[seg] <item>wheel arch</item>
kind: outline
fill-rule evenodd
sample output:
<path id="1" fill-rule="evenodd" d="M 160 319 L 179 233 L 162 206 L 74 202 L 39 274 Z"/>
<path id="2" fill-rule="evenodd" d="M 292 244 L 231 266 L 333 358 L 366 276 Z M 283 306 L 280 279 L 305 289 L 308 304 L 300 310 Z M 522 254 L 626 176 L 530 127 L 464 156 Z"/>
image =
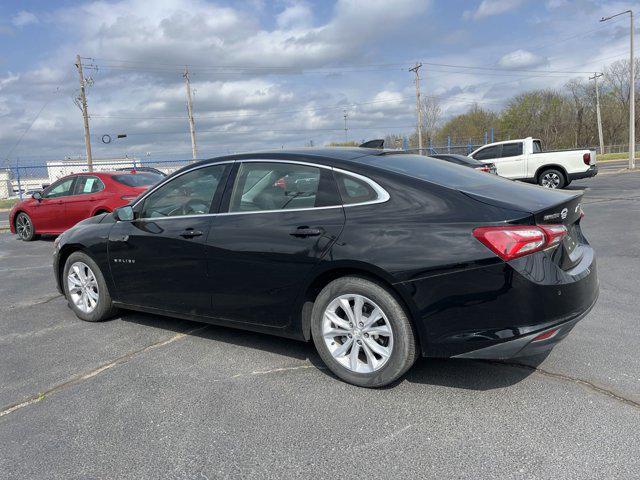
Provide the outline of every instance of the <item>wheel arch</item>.
<path id="1" fill-rule="evenodd" d="M 565 179 L 565 185 L 569 180 L 568 173 L 564 167 L 560 165 L 556 164 L 548 164 L 541 166 L 536 170 L 535 179 L 536 183 L 539 183 L 540 177 L 546 170 L 554 169 L 560 171 L 564 175 Z"/>
<path id="2" fill-rule="evenodd" d="M 91 215 L 92 216 L 96 216 L 100 214 L 107 213 L 111 213 L 112 211 L 113 210 L 107 207 L 102 206 L 94 209 Z"/>
<path id="3" fill-rule="evenodd" d="M 416 323 L 415 318 L 418 318 L 417 309 L 410 295 L 401 284 L 395 283 L 392 276 L 377 267 L 364 263 L 350 264 L 333 264 L 325 267 L 315 273 L 301 296 L 296 312 L 300 315 L 302 334 L 306 341 L 311 340 L 311 318 L 314 302 L 321 290 L 333 280 L 347 276 L 354 276 L 364 278 L 380 284 L 388 289 L 396 298 L 400 304 L 404 308 L 422 347 L 424 341 L 422 331 Z"/>

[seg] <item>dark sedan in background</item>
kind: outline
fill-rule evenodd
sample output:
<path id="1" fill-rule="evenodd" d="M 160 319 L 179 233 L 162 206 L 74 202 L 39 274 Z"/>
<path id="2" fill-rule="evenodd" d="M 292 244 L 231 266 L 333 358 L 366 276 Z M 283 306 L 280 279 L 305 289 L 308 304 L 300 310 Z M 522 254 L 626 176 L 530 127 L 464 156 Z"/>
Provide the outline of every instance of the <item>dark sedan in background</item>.
<path id="1" fill-rule="evenodd" d="M 503 358 L 536 354 L 550 349 L 592 308 L 599 293 L 594 252 L 581 231 L 581 193 L 549 191 L 424 156 L 382 150 L 354 149 L 311 149 L 243 154 L 202 161 L 177 171 L 137 199 L 133 204 L 82 222 L 59 237 L 55 243 L 54 270 L 58 286 L 79 318 L 88 321 L 104 320 L 122 308 L 180 317 L 314 342 L 321 358 L 335 374 L 347 382 L 368 387 L 387 385 L 403 375 L 419 355 L 430 357 Z"/>
<path id="2" fill-rule="evenodd" d="M 484 163 L 467 156 L 455 154 L 431 154 L 430 157 L 445 161 L 459 165 L 472 168 L 476 170 L 488 173 L 497 174 L 497 169 L 494 163 Z"/>

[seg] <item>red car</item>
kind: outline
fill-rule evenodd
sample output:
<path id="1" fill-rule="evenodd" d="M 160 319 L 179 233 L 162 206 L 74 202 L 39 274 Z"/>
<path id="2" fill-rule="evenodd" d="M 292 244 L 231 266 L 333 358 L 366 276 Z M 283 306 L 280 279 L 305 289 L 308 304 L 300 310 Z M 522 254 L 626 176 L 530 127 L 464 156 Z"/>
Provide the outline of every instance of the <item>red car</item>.
<path id="1" fill-rule="evenodd" d="M 112 211 L 117 207 L 125 205 L 164 177 L 159 174 L 148 172 L 135 172 L 97 172 L 73 174 L 60 179 L 48 187 L 41 193 L 36 193 L 30 198 L 16 204 L 11 210 L 9 219 L 11 232 L 16 233 L 23 241 L 30 241 L 40 234 L 59 234 L 70 228 L 80 221 L 94 215 Z"/>

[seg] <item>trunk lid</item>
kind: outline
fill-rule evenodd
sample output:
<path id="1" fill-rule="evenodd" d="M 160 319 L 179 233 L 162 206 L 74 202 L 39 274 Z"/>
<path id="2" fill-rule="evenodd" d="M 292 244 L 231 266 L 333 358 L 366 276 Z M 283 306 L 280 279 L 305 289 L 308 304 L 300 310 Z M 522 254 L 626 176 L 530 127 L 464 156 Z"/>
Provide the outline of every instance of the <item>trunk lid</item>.
<path id="1" fill-rule="evenodd" d="M 518 185 L 514 183 L 517 189 L 474 189 L 474 191 L 462 191 L 468 196 L 484 203 L 512 210 L 517 210 L 531 214 L 530 223 L 538 225 L 561 224 L 567 228 L 567 234 L 561 243 L 561 247 L 554 250 L 551 256 L 554 263 L 564 270 L 569 270 L 579 263 L 583 254 L 583 247 L 587 243 L 581 231 L 580 222 L 582 211 L 581 203 L 583 196 L 582 192 L 567 192 L 545 189 L 536 186 L 526 185 Z"/>

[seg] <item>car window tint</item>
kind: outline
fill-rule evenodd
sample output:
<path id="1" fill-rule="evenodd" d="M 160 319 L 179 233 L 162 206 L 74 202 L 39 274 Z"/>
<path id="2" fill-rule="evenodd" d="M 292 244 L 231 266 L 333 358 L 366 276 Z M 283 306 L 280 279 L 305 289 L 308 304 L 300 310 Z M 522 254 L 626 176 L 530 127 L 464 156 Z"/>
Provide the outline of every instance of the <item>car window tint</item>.
<path id="1" fill-rule="evenodd" d="M 170 181 L 148 196 L 145 200 L 139 218 L 150 218 L 205 214 L 209 213 L 215 193 L 225 172 L 225 165 L 215 165 L 197 169 L 181 175 Z"/>
<path id="2" fill-rule="evenodd" d="M 45 193 L 43 196 L 45 198 L 55 198 L 70 195 L 72 189 L 73 183 L 75 178 L 73 177 L 61 181 L 52 185 Z"/>
<path id="3" fill-rule="evenodd" d="M 93 176 L 83 175 L 78 177 L 75 188 L 75 194 L 81 194 L 96 193 L 104 189 L 104 185 L 100 179 Z"/>
<path id="4" fill-rule="evenodd" d="M 476 153 L 473 157 L 477 160 L 488 159 L 499 158 L 501 150 L 502 145 L 496 145 L 494 146 L 488 147 Z"/>
<path id="5" fill-rule="evenodd" d="M 321 174 L 319 168 L 305 165 L 282 163 L 258 162 L 245 162 L 240 165 L 234 186 L 229 207 L 229 212 L 242 212 L 310 208 L 317 207 L 316 202 Z"/>
<path id="6" fill-rule="evenodd" d="M 372 201 L 377 199 L 377 195 L 374 189 L 366 182 L 357 178 L 337 172 L 336 173 L 336 178 L 341 196 L 344 204 L 351 204 L 362 203 Z"/>
<path id="7" fill-rule="evenodd" d="M 157 183 L 164 178 L 162 175 L 156 173 L 148 172 L 140 172 L 138 173 L 134 173 L 113 175 L 111 178 L 115 181 L 124 185 L 134 187 L 149 186 Z"/>
<path id="8" fill-rule="evenodd" d="M 517 142 L 515 143 L 511 143 L 503 144 L 502 153 L 501 157 L 509 157 L 521 155 L 523 151 L 522 142 Z"/>

